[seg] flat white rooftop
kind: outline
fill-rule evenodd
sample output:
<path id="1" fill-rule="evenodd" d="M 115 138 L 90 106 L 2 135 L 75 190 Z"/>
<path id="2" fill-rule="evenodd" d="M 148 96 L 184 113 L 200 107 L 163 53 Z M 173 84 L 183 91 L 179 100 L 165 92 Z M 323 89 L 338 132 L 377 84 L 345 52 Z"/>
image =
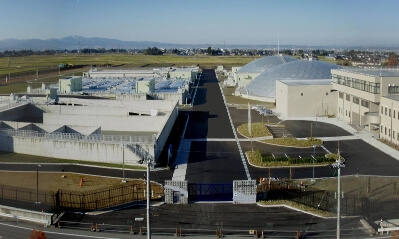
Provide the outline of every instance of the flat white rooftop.
<path id="1" fill-rule="evenodd" d="M 338 69 L 334 69 L 334 71 L 338 71 L 354 73 L 371 76 L 377 77 L 381 76 L 382 77 L 399 77 L 399 68 L 361 68 L 347 67 L 349 68 Z"/>
<path id="2" fill-rule="evenodd" d="M 285 84 L 286 85 L 292 86 L 301 85 L 329 85 L 331 84 L 331 80 L 329 79 L 290 79 L 288 80 L 280 80 L 280 82 Z"/>

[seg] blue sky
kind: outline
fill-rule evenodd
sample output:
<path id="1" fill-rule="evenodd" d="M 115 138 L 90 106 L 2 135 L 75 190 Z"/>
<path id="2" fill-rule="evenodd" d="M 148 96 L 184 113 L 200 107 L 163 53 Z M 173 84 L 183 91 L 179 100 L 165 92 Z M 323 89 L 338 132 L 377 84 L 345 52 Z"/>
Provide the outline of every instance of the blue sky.
<path id="1" fill-rule="evenodd" d="M 142 41 L 153 41 L 171 43 L 210 44 L 223 44 L 224 40 L 227 45 L 234 44 L 276 44 L 279 35 L 281 44 L 306 45 L 323 45 L 327 46 L 338 45 L 362 45 L 399 44 L 399 22 L 398 17 L 399 1 L 395 0 L 372 1 L 368 0 L 244 0 L 239 1 L 205 0 L 144 0 L 140 1 L 130 0 L 0 0 L 0 39 L 14 38 L 21 39 L 36 38 L 40 39 L 57 38 L 74 35 L 78 35 L 86 37 L 103 37 L 123 40 Z"/>

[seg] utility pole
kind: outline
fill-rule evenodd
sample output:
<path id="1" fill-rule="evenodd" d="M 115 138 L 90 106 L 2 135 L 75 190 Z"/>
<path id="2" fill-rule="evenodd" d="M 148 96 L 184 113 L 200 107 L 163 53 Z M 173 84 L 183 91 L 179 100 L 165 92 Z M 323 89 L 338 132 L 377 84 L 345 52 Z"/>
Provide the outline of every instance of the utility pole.
<path id="1" fill-rule="evenodd" d="M 36 173 L 37 177 L 37 181 L 36 179 L 37 183 L 37 198 L 36 203 L 39 204 L 40 204 L 39 199 L 39 167 L 41 167 L 41 165 L 39 164 L 37 164 L 37 175 Z"/>
<path id="2" fill-rule="evenodd" d="M 343 192 L 342 194 L 341 190 L 340 173 L 340 169 L 341 167 L 345 167 L 345 164 L 342 164 L 339 149 L 339 144 L 338 147 L 338 159 L 335 163 L 331 164 L 332 167 L 337 168 L 338 172 L 338 180 L 337 178 L 338 183 L 336 196 L 337 198 L 337 239 L 340 239 L 340 211 L 341 197 L 343 196 Z"/>
<path id="3" fill-rule="evenodd" d="M 147 148 L 147 153 L 146 157 L 147 163 L 147 188 L 146 186 L 147 194 L 147 238 L 150 239 L 151 239 L 150 219 L 150 201 L 151 197 L 150 180 L 150 167 L 152 163 L 149 157 L 148 156 L 148 150 Z"/>
<path id="4" fill-rule="evenodd" d="M 341 195 L 341 191 L 340 174 L 340 165 L 341 163 L 339 149 L 338 147 L 338 159 L 337 163 L 338 171 L 338 176 L 337 199 L 337 239 L 340 239 L 340 211 Z"/>
<path id="5" fill-rule="evenodd" d="M 312 154 L 313 162 L 313 176 L 311 180 L 311 182 L 314 182 L 315 180 L 314 170 L 315 156 L 315 151 L 316 145 L 313 145 L 314 151 L 313 156 Z"/>
<path id="6" fill-rule="evenodd" d="M 125 144 L 122 144 L 122 158 L 123 158 L 122 162 L 122 166 L 123 176 L 122 183 L 126 183 L 125 174 L 125 170 L 124 155 L 125 157 L 124 152 Z"/>

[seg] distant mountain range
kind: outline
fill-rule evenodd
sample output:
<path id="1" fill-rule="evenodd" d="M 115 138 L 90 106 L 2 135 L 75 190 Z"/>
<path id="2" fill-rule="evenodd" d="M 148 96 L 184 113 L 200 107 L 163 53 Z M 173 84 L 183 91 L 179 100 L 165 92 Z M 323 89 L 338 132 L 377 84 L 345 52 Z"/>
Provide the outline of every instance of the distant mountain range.
<path id="1" fill-rule="evenodd" d="M 45 40 L 37 39 L 27 39 L 23 40 L 17 39 L 6 39 L 0 40 L 0 51 L 11 50 L 32 50 L 36 51 L 41 50 L 60 50 L 65 49 L 70 50 L 87 48 L 124 49 L 144 49 L 150 47 L 154 47 L 170 49 L 179 48 L 206 48 L 210 46 L 213 48 L 218 48 L 253 49 L 270 49 L 277 48 L 277 45 L 228 45 L 224 46 L 223 44 L 175 44 L 146 41 L 125 41 L 114 39 L 96 37 L 88 38 L 80 36 L 69 36 L 59 39 L 54 39 L 54 38 Z M 308 48 L 317 49 L 332 49 L 334 46 L 311 46 L 289 45 L 280 45 L 280 49 L 310 49 Z M 335 46 L 335 49 L 341 48 L 360 49 L 375 48 L 384 49 L 398 49 L 399 45 L 391 46 L 380 46 L 376 45 L 374 46 L 354 47 L 344 46 Z"/>

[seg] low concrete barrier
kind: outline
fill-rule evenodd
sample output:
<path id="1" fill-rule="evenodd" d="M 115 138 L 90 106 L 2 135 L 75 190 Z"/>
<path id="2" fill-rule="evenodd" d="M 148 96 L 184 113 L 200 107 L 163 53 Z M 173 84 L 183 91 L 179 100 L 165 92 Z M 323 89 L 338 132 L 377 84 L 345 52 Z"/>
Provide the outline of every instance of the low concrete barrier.
<path id="1" fill-rule="evenodd" d="M 0 205 L 0 217 L 4 217 L 13 219 L 27 221 L 42 224 L 46 227 L 47 226 L 51 225 L 51 218 L 53 214 L 49 213 L 33 211 L 16 208 L 4 206 Z"/>

